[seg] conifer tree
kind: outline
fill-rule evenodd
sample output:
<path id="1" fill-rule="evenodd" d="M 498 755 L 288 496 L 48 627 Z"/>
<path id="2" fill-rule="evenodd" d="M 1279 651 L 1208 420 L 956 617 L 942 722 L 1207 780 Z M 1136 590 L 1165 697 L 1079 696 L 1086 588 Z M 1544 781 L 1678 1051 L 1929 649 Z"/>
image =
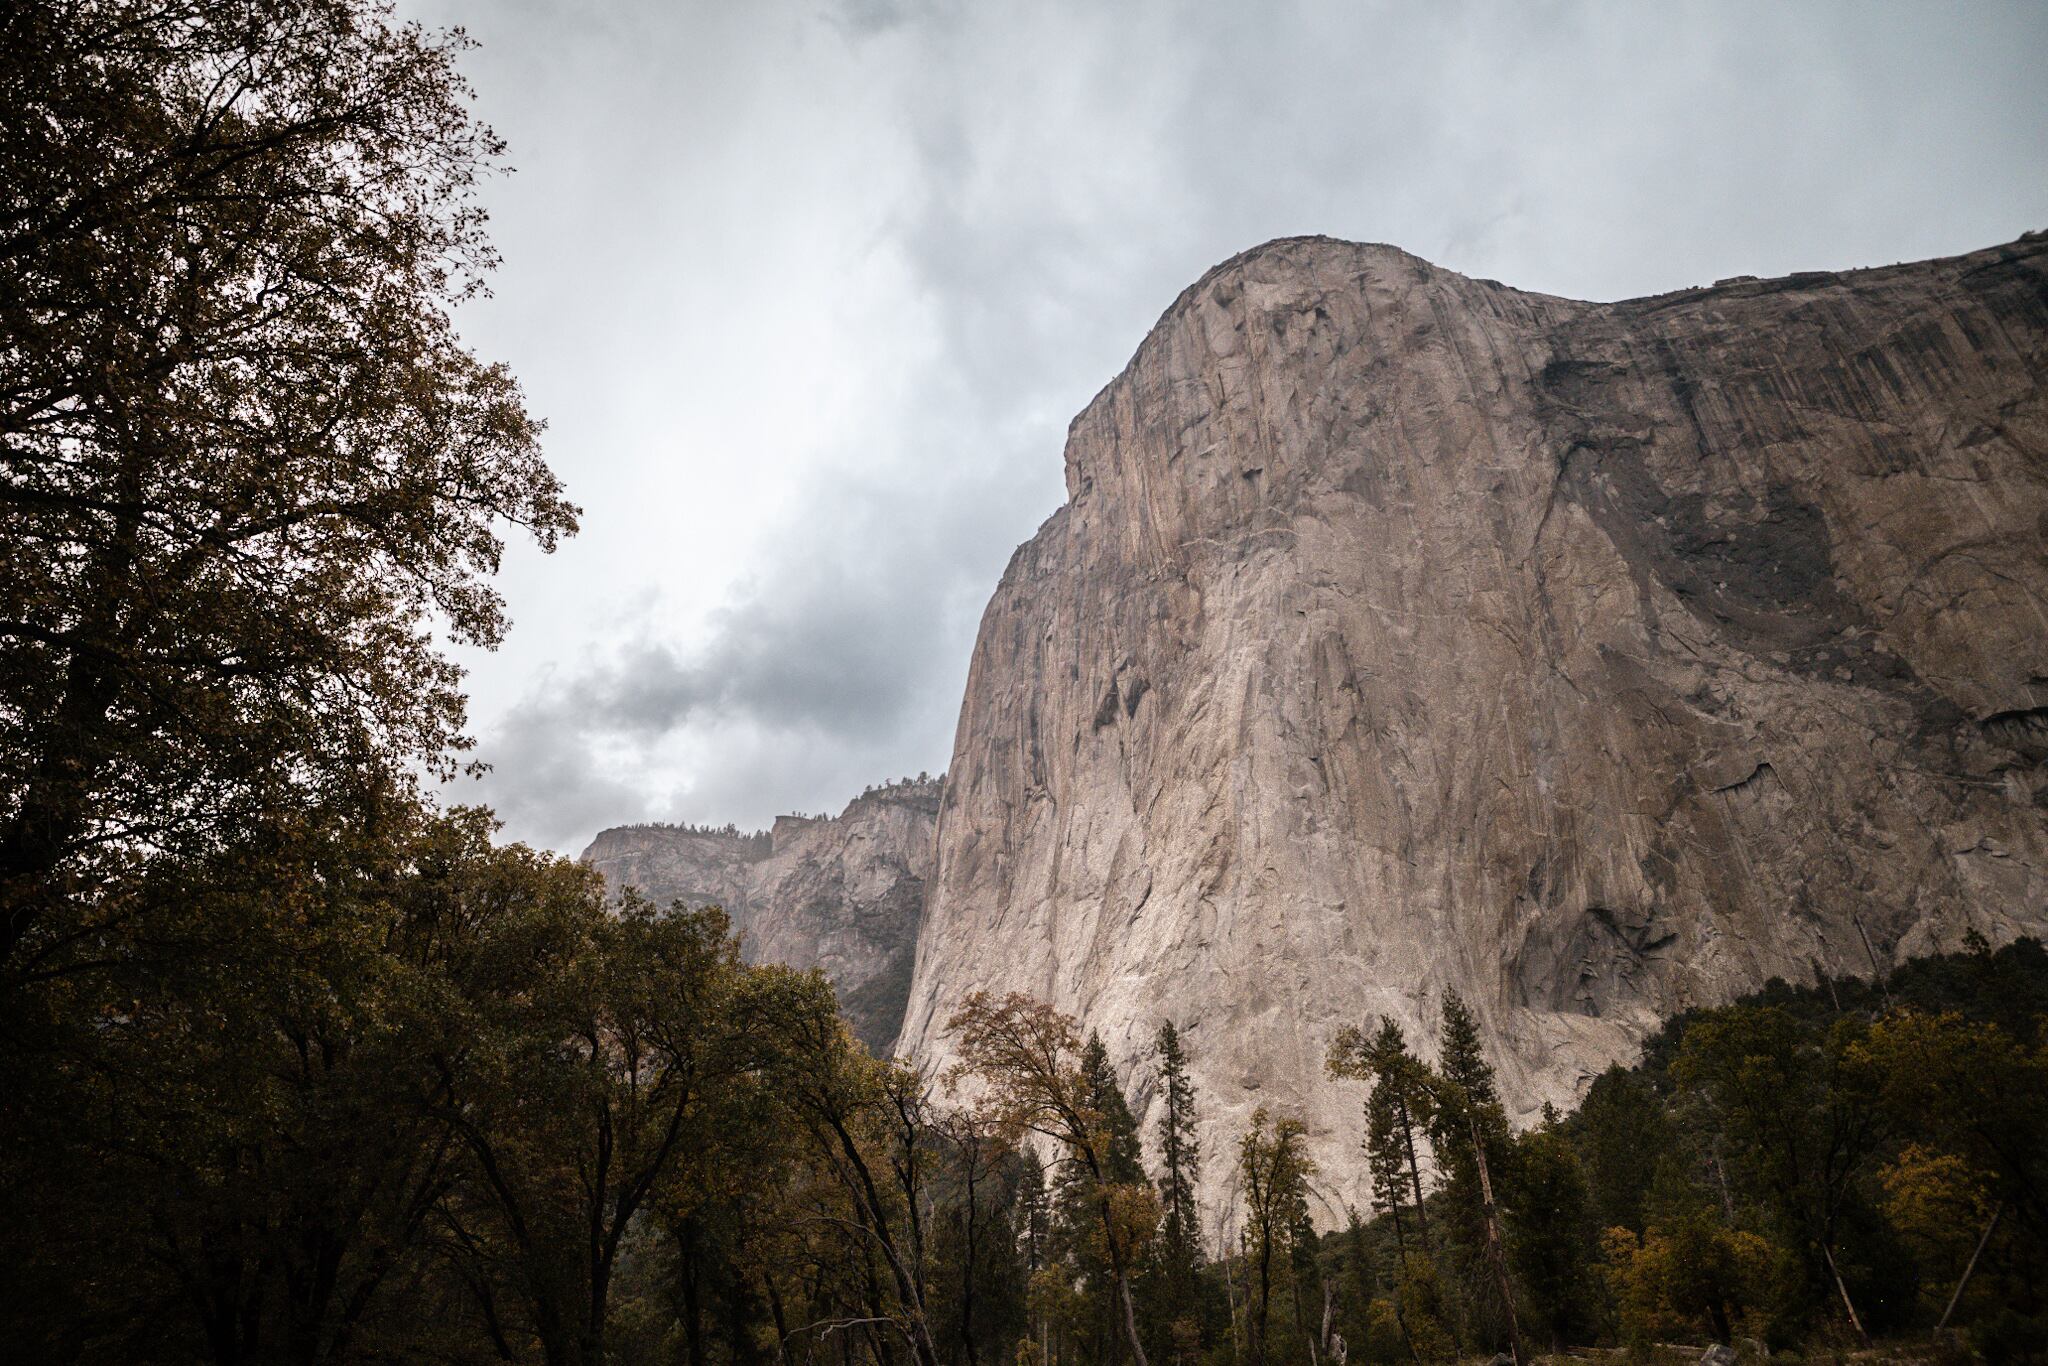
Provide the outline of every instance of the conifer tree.
<path id="1" fill-rule="evenodd" d="M 1169 1291 L 1171 1318 L 1193 1310 L 1194 1278 L 1201 1259 L 1196 1191 L 1199 1151 L 1192 1086 L 1187 1075 L 1185 1054 L 1176 1026 L 1169 1020 L 1161 1024 L 1154 1045 L 1165 1106 L 1158 1128 L 1163 1170 L 1158 1182 L 1162 1214 L 1160 1254 Z"/>
<path id="2" fill-rule="evenodd" d="M 1036 1273 L 1047 1260 L 1048 1212 L 1043 1162 L 1033 1149 L 1026 1147 L 1020 1153 L 1021 1168 L 1016 1197 L 1019 1215 L 1018 1232 L 1027 1271 Z"/>
<path id="3" fill-rule="evenodd" d="M 1306 1344 L 1311 1366 L 1320 1366 L 1325 1344 L 1327 1312 L 1332 1303 L 1334 1287 L 1327 1284 L 1322 1272 L 1319 1239 L 1314 1228 L 1307 1201 L 1307 1187 L 1305 1181 L 1293 1202 L 1289 1238 L 1289 1267 L 1292 1302 L 1297 1330 Z"/>
<path id="4" fill-rule="evenodd" d="M 1395 1217 L 1397 1236 L 1403 1235 L 1398 1213 L 1404 1202 L 1403 1187 L 1411 1193 L 1423 1251 L 1429 1252 L 1429 1229 L 1416 1137 L 1417 1129 L 1428 1130 L 1435 1104 L 1428 1069 L 1409 1051 L 1401 1029 L 1391 1017 L 1383 1016 L 1379 1030 L 1369 1038 L 1353 1026 L 1341 1031 L 1331 1047 L 1326 1066 L 1332 1075 L 1374 1083 L 1368 1103 L 1366 1144 L 1376 1200 L 1383 1211 Z"/>
<path id="5" fill-rule="evenodd" d="M 1096 1112 L 1106 1138 L 1104 1146 L 1109 1180 L 1124 1183 L 1139 1183 L 1145 1181 L 1137 1123 L 1109 1061 L 1098 1031 L 1091 1030 L 1081 1055 L 1081 1066 L 1087 1082 L 1089 1102 Z"/>
<path id="6" fill-rule="evenodd" d="M 1099 1222 L 1095 1214 L 1096 1189 L 1093 1176 L 1084 1165 L 1070 1162 L 1062 1166 L 1057 1183 L 1056 1211 L 1067 1238 L 1066 1253 L 1083 1283 L 1084 1312 L 1095 1342 L 1094 1358 L 1097 1362 L 1114 1363 L 1122 1359 L 1119 1323 L 1120 1306 L 1109 1256 L 1098 1235 Z M 1111 1182 L 1123 1187 L 1146 1187 L 1137 1123 L 1119 1085 L 1098 1031 L 1091 1030 L 1079 1056 L 1089 1106 L 1099 1125 L 1105 1172 Z"/>
<path id="7" fill-rule="evenodd" d="M 1341 1349 L 1333 1339 L 1330 1345 L 1332 1358 L 1347 1357 L 1353 1352 L 1362 1352 L 1366 1344 L 1373 1301 L 1378 1297 L 1377 1271 L 1370 1236 L 1357 1208 L 1346 1206 L 1346 1224 L 1341 1249 L 1342 1284 L 1338 1304 L 1339 1314 L 1336 1327 L 1345 1341 Z"/>
<path id="8" fill-rule="evenodd" d="M 1515 1198 L 1508 1231 L 1510 1258 L 1533 1313 L 1536 1330 L 1546 1335 L 1553 1349 L 1561 1351 L 1569 1339 L 1591 1325 L 1586 1306 L 1591 1302 L 1588 1251 L 1594 1243 L 1586 1185 L 1578 1158 L 1560 1131 L 1562 1125 L 1555 1111 L 1546 1105 L 1544 1124 L 1518 1139 L 1515 1165 Z"/>
<path id="9" fill-rule="evenodd" d="M 1367 1104 L 1367 1130 L 1364 1142 L 1375 1208 L 1392 1220 L 1398 1255 L 1405 1260 L 1407 1253 L 1407 1235 L 1402 1213 L 1408 1186 L 1408 1176 L 1401 1147 L 1395 1085 L 1383 1080 L 1374 1083 Z"/>
<path id="10" fill-rule="evenodd" d="M 1021 1150 L 1021 1169 L 1017 1189 L 1017 1230 L 1026 1284 L 1035 1283 L 1051 1261 L 1051 1215 L 1043 1162 L 1032 1148 L 1024 1146 Z M 1051 1316 L 1035 1301 L 1031 1307 L 1030 1335 L 1037 1344 L 1038 1360 L 1041 1366 L 1048 1366 L 1051 1361 Z"/>
<path id="11" fill-rule="evenodd" d="M 1476 1224 L 1483 1243 L 1483 1254 L 1510 1351 L 1518 1366 L 1524 1361 L 1513 1290 L 1510 1280 L 1495 1180 L 1507 1172 L 1509 1131 L 1490 1064 L 1485 1059 L 1475 1018 L 1455 991 L 1447 991 L 1443 999 L 1439 1065 L 1429 1083 L 1434 1102 L 1432 1133 L 1434 1152 L 1450 1171 L 1452 1203 L 1468 1224 Z"/>

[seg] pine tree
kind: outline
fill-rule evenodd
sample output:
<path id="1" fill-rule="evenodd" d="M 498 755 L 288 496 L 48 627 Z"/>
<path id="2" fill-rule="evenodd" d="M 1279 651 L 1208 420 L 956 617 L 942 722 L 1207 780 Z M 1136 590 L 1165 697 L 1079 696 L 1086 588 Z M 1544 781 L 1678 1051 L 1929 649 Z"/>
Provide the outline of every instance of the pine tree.
<path id="1" fill-rule="evenodd" d="M 1369 1038 L 1353 1026 L 1342 1029 L 1330 1051 L 1326 1065 L 1332 1075 L 1374 1083 L 1367 1104 L 1366 1147 L 1376 1206 L 1395 1220 L 1397 1239 L 1405 1252 L 1405 1229 L 1400 1213 L 1410 1194 L 1424 1252 L 1429 1252 L 1429 1231 L 1416 1137 L 1417 1129 L 1428 1129 L 1435 1105 L 1428 1070 L 1410 1053 L 1399 1025 L 1384 1015 L 1379 1030 Z"/>
<path id="2" fill-rule="evenodd" d="M 1463 1102 L 1473 1114 L 1497 1118 L 1500 1135 L 1505 1135 L 1506 1127 L 1492 1067 L 1485 1059 L 1475 1016 L 1455 991 L 1446 991 L 1442 1004 L 1442 1032 L 1439 1070 L 1443 1078 L 1458 1088 Z"/>
<path id="3" fill-rule="evenodd" d="M 1488 1277 L 1473 1276 L 1473 1280 L 1489 1280 L 1509 1349 L 1518 1365 L 1524 1360 L 1513 1291 L 1510 1285 L 1496 1182 L 1507 1173 L 1509 1131 L 1491 1066 L 1485 1059 L 1475 1018 L 1455 991 L 1446 991 L 1442 1006 L 1439 1064 L 1430 1087 L 1435 1104 L 1431 1135 L 1436 1155 L 1450 1171 L 1451 1204 L 1467 1229 L 1477 1232 Z"/>
<path id="4" fill-rule="evenodd" d="M 1292 1198 L 1289 1235 L 1289 1270 L 1296 1327 L 1307 1347 L 1311 1366 L 1320 1366 L 1324 1346 L 1324 1311 L 1331 1302 L 1332 1290 L 1324 1280 L 1319 1253 L 1320 1245 L 1309 1211 L 1305 1181 Z"/>
<path id="5" fill-rule="evenodd" d="M 1027 1286 L 1036 1283 L 1040 1274 L 1051 1262 L 1052 1213 L 1046 1185 L 1044 1165 L 1035 1151 L 1028 1146 L 1021 1149 L 1021 1167 L 1016 1196 L 1018 1237 Z M 1029 1327 L 1029 1335 L 1037 1344 L 1040 1366 L 1049 1366 L 1051 1359 L 1051 1317 L 1039 1303 L 1031 1304 L 1033 1321 Z"/>
<path id="6" fill-rule="evenodd" d="M 1091 1029 L 1080 1059 L 1087 1087 L 1087 1097 L 1098 1118 L 1104 1135 L 1102 1149 L 1106 1156 L 1105 1179 L 1118 1183 L 1141 1183 L 1145 1182 L 1137 1124 L 1115 1075 L 1098 1032 Z"/>
<path id="7" fill-rule="evenodd" d="M 1404 1260 L 1407 1254 L 1407 1236 L 1403 1213 L 1409 1178 L 1401 1142 L 1396 1085 L 1383 1080 L 1374 1084 L 1367 1103 L 1367 1130 L 1364 1142 L 1375 1208 L 1392 1220 L 1398 1253 Z"/>
<path id="8" fill-rule="evenodd" d="M 1107 1249 L 1099 1245 L 1096 1176 L 1069 1163 L 1062 1171 L 1058 1187 L 1058 1204 L 1067 1238 L 1069 1257 L 1086 1285 L 1087 1317 L 1095 1337 L 1094 1360 L 1113 1363 L 1123 1357 L 1119 1318 L 1121 1310 L 1114 1269 L 1108 1264 Z M 1101 1178 L 1118 1187 L 1146 1186 L 1137 1124 L 1119 1085 L 1098 1032 L 1091 1030 L 1079 1054 L 1079 1069 L 1102 1168 Z"/>
<path id="9" fill-rule="evenodd" d="M 1362 1362 L 1368 1338 L 1372 1305 L 1378 1294 L 1377 1270 L 1367 1227 L 1358 1210 L 1347 1205 L 1347 1221 L 1341 1248 L 1342 1284 L 1336 1329 L 1343 1339 L 1342 1347 L 1334 1340 L 1329 1344 L 1333 1357 L 1357 1354 Z"/>
<path id="10" fill-rule="evenodd" d="M 1044 1265 L 1048 1256 L 1047 1245 L 1049 1216 L 1043 1163 L 1034 1150 L 1026 1146 L 1020 1152 L 1021 1172 L 1017 1187 L 1018 1229 L 1026 1270 L 1035 1273 Z"/>
<path id="11" fill-rule="evenodd" d="M 1587 1308 L 1592 1299 L 1587 1253 L 1594 1241 L 1585 1181 L 1579 1160 L 1562 1133 L 1556 1112 L 1546 1105 L 1544 1125 L 1522 1136 L 1516 1145 L 1515 1194 L 1509 1233 L 1510 1256 L 1538 1329 L 1556 1350 L 1591 1326 Z"/>
<path id="12" fill-rule="evenodd" d="M 1186 1061 L 1178 1030 L 1170 1020 L 1161 1025 L 1154 1043 L 1165 1107 L 1158 1128 L 1163 1171 L 1158 1183 L 1161 1195 L 1163 1256 L 1170 1267 L 1192 1273 L 1201 1258 L 1196 1198 L 1199 1151 L 1192 1087 L 1186 1072 Z"/>

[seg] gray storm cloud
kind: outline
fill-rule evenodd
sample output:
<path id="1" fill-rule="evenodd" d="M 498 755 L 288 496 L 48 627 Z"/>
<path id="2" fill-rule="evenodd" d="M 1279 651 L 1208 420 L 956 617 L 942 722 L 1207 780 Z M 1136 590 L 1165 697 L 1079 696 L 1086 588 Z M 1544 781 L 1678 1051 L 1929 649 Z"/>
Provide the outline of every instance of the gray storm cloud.
<path id="1" fill-rule="evenodd" d="M 488 190 L 505 261 L 494 301 L 462 321 L 480 351 L 511 360 L 550 426 L 549 456 L 586 510 L 584 536 L 554 560 L 515 556 L 505 579 L 516 630 L 502 655 L 469 657 L 486 781 L 454 796 L 496 804 L 512 835 L 573 852 L 601 825 L 648 817 L 762 825 L 781 809 L 830 810 L 871 781 L 945 766 L 974 628 L 1007 556 L 1060 501 L 1063 429 L 1180 289 L 1216 261 L 1270 236 L 1307 232 L 1394 243 L 1456 270 L 1548 292 L 1614 299 L 1740 274 L 1875 264 L 1965 250 L 2048 224 L 2048 6 L 1532 4 L 848 3 L 820 7 L 419 2 L 404 7 L 430 23 L 465 22 L 483 46 L 469 61 L 483 115 L 509 137 L 519 173 Z"/>

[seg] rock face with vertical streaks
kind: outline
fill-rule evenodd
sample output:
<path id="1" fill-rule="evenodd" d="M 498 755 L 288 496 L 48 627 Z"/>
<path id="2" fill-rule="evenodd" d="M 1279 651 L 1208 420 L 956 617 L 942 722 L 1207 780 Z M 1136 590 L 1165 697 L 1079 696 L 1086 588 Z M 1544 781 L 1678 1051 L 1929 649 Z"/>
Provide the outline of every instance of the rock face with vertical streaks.
<path id="1" fill-rule="evenodd" d="M 771 831 L 757 834 L 670 826 L 624 826 L 601 832 L 581 857 L 617 889 L 632 887 L 657 904 L 719 905 L 730 914 L 747 960 L 823 969 L 837 988 L 842 1008 L 856 1032 L 874 1052 L 886 1054 L 901 1021 L 924 892 L 931 867 L 940 785 L 935 781 L 908 781 L 877 788 L 851 802 L 839 817 L 780 817 Z"/>
<path id="2" fill-rule="evenodd" d="M 1097 1025 L 1143 1110 L 1154 1102 L 1146 1048 L 1161 1017 L 1181 1022 L 1205 1104 L 1212 1192 L 1254 1105 L 1303 1113 L 1339 1192 L 1361 1198 L 1356 1088 L 1324 1082 L 1321 1059 L 1338 1027 L 1391 1014 L 1429 1054 L 1442 994 L 1461 992 L 1486 1027 L 1512 1108 L 1524 1119 L 1631 1051 L 1662 1014 L 1785 978 L 1870 972 L 1908 956 L 2048 925 L 2048 245 L 2034 237 L 1963 257 L 1876 270 L 1747 281 L 1615 304 L 1572 302 L 1462 277 L 1390 248 L 1319 239 L 1278 240 L 1222 264 L 1180 296 L 1115 380 L 1074 421 L 1066 450 L 1068 501 L 1016 555 L 984 616 L 963 706 L 900 1047 L 935 1062 L 948 1056 L 947 1016 L 975 988 L 1028 991 Z"/>

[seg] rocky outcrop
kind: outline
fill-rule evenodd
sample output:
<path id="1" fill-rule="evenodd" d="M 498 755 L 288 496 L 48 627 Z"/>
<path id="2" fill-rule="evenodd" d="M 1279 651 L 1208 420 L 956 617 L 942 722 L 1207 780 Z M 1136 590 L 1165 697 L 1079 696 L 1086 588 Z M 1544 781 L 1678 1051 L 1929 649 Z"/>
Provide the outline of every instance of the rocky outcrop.
<path id="1" fill-rule="evenodd" d="M 901 1021 L 926 880 L 931 870 L 940 787 L 935 781 L 909 781 L 875 789 L 851 802 L 839 817 L 780 817 L 771 831 L 756 834 L 673 826 L 624 826 L 601 832 L 581 857 L 617 888 L 632 887 L 657 904 L 719 905 L 730 914 L 748 960 L 821 968 L 832 978 L 851 1026 L 873 1051 L 886 1054 Z"/>
<path id="2" fill-rule="evenodd" d="M 1979 931 L 1995 940 L 2048 927 L 2048 249 L 2039 239 L 1927 264 L 1722 285 L 1611 305 L 1546 297 L 1456 275 L 1388 247 L 1296 238 L 1261 246 L 1214 269 L 1170 307 L 1126 369 L 1071 425 L 1065 505 L 1015 555 L 987 610 L 972 658 L 901 1047 L 943 1062 L 948 1014 L 974 988 L 1028 991 L 1097 1025 L 1144 1109 L 1155 1104 L 1145 1048 L 1159 1019 L 1181 1023 L 1207 1109 L 1210 1190 L 1222 1190 L 1234 1138 L 1258 1103 L 1305 1115 L 1335 1194 L 1362 1200 L 1355 1088 L 1322 1079 L 1325 1048 L 1338 1027 L 1392 1014 L 1429 1053 L 1442 994 L 1455 988 L 1479 1013 L 1518 1115 L 1573 1095 L 1670 1011 L 1815 972 L 1864 974 Z"/>

